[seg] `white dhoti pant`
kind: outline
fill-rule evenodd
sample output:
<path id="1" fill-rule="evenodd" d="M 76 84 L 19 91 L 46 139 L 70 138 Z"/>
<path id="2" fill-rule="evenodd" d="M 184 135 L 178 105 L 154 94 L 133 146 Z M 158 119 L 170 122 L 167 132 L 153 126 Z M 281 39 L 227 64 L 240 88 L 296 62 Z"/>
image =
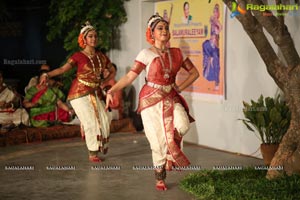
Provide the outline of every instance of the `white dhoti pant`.
<path id="1" fill-rule="evenodd" d="M 108 147 L 108 143 L 104 144 L 104 145 L 99 141 L 99 137 L 105 139 L 109 138 L 110 128 L 111 117 L 109 115 L 105 110 L 105 106 L 104 102 L 99 99 L 96 95 L 89 95 L 71 100 L 70 102 L 75 112 L 83 127 L 85 134 L 85 138 L 87 147 L 89 151 L 99 151 L 99 147 L 104 149 Z M 92 97 L 96 100 L 94 106 Z"/>
<path id="2" fill-rule="evenodd" d="M 163 114 L 162 109 L 163 103 L 159 102 L 153 106 L 147 108 L 141 111 L 141 115 L 146 136 L 150 144 L 152 152 L 153 166 L 162 166 L 166 163 L 168 147 L 166 142 L 165 129 L 163 123 Z M 177 130 L 181 136 L 186 134 L 189 128 L 190 122 L 187 114 L 183 106 L 179 103 L 174 103 L 173 119 L 174 129 L 178 129 Z"/>

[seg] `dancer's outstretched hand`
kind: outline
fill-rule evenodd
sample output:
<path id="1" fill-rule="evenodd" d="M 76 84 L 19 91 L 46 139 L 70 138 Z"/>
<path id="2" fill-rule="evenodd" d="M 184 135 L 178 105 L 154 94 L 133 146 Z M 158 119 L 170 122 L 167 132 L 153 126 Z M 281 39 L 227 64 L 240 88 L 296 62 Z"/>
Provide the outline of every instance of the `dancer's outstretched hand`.
<path id="1" fill-rule="evenodd" d="M 113 102 L 113 100 L 112 93 L 110 93 L 108 92 L 106 96 L 106 105 L 105 110 L 106 112 L 109 108 L 109 107 Z"/>
<path id="2" fill-rule="evenodd" d="M 47 73 L 44 73 L 40 76 L 39 85 L 42 85 L 47 84 L 48 78 L 48 77 Z"/>

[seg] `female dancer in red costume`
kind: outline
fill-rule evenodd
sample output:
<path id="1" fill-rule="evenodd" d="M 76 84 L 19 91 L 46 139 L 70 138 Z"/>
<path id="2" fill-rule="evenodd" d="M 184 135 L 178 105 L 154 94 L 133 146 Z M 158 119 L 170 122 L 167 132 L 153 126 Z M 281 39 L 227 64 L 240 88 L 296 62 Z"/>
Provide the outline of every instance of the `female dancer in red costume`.
<path id="1" fill-rule="evenodd" d="M 168 48 L 167 44 L 170 38 L 169 25 L 162 17 L 157 14 L 150 17 L 148 22 L 148 26 L 146 34 L 147 40 L 152 46 L 141 51 L 136 58 L 133 66 L 130 71 L 115 84 L 107 93 L 106 109 L 114 99 L 112 97 L 116 91 L 120 90 L 133 82 L 142 71 L 146 70 L 146 82 L 139 94 L 139 104 L 138 111 L 141 112 L 145 133 L 148 140 L 149 140 L 152 152 L 152 157 L 155 171 L 156 187 L 159 190 L 166 190 L 167 188 L 165 184 L 166 170 L 171 170 L 173 166 L 182 167 L 191 164 L 181 150 L 182 141 L 182 137 L 188 130 L 189 124 L 192 120 L 188 113 L 188 108 L 186 103 L 179 93 L 194 82 L 198 78 L 199 74 L 197 70 L 190 60 L 190 59 L 184 56 L 179 48 Z M 187 79 L 179 85 L 175 84 L 176 75 L 181 68 L 184 68 L 188 73 Z"/>
<path id="2" fill-rule="evenodd" d="M 80 31 L 78 42 L 82 50 L 73 54 L 64 65 L 43 75 L 43 79 L 50 78 L 64 73 L 72 68 L 76 68 L 77 72 L 76 77 L 73 81 L 68 95 L 68 99 L 81 123 L 85 136 L 87 147 L 89 151 L 89 160 L 92 162 L 102 162 L 98 156 L 99 151 L 105 154 L 108 150 L 110 118 L 107 112 L 105 110 L 105 104 L 103 101 L 103 96 L 101 86 L 102 83 L 111 77 L 104 79 L 103 75 L 105 68 L 110 72 L 115 71 L 108 57 L 95 49 L 98 41 L 97 33 L 94 27 L 87 21 Z"/>

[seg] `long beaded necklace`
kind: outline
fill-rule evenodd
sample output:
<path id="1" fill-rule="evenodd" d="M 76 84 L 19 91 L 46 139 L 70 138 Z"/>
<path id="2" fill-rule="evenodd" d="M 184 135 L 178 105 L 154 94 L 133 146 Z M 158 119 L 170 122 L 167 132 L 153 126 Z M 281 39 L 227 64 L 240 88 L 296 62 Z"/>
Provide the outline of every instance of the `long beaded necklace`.
<path id="1" fill-rule="evenodd" d="M 164 74 L 164 79 L 166 79 L 166 80 L 170 78 L 170 74 L 172 70 L 172 61 L 171 54 L 168 47 L 167 51 L 168 57 L 169 58 L 170 68 L 166 68 L 165 64 L 160 53 L 157 51 L 161 49 L 159 49 L 153 45 L 154 48 L 156 52 L 159 56 L 160 61 L 162 65 Z M 162 52 L 164 52 L 163 50 Z"/>
<path id="2" fill-rule="evenodd" d="M 92 60 L 92 55 L 87 55 L 87 56 L 89 59 L 91 63 L 93 68 L 93 72 L 94 72 L 98 80 L 99 79 L 103 79 L 103 77 L 101 76 L 103 76 L 101 72 L 102 72 L 102 62 L 101 64 L 100 59 L 97 53 L 96 52 L 96 57 L 99 64 L 100 70 L 99 68 L 100 76 L 97 76 L 96 71 L 95 65 L 93 59 Z"/>

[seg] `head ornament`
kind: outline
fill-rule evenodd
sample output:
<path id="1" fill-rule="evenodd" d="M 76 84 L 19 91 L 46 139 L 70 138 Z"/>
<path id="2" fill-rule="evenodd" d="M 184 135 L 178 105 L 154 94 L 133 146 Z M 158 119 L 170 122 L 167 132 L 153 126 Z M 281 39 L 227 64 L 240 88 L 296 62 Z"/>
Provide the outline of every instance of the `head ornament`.
<path id="1" fill-rule="evenodd" d="M 91 25 L 89 21 L 87 21 L 87 23 L 86 21 L 84 25 L 82 25 L 81 31 L 80 29 L 80 34 L 83 34 L 84 36 L 91 30 L 95 30 L 95 28 Z"/>
<path id="2" fill-rule="evenodd" d="M 167 23 L 168 25 L 168 22 L 162 17 L 157 13 L 154 15 L 152 15 L 148 21 L 148 28 L 153 29 L 154 29 L 154 28 L 157 24 L 158 22 L 163 21 Z"/>

